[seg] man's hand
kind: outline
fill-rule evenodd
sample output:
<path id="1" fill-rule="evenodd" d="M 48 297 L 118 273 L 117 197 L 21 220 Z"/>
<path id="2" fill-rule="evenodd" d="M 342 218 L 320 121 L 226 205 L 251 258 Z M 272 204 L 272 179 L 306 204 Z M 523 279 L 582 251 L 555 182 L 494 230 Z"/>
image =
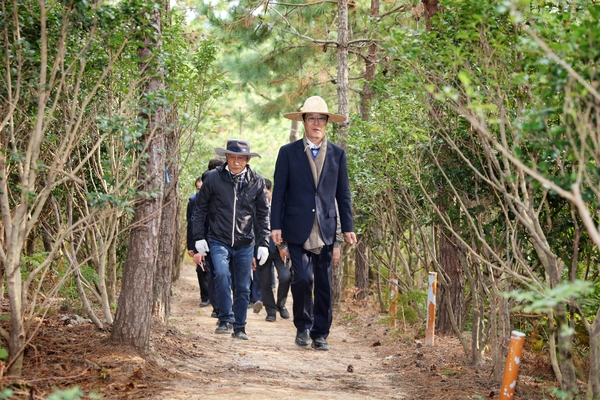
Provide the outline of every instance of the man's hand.
<path id="1" fill-rule="evenodd" d="M 194 251 L 192 250 L 188 250 L 188 255 L 191 257 L 195 256 L 194 255 Z"/>
<path id="2" fill-rule="evenodd" d="M 195 247 L 198 252 L 199 253 L 204 256 L 209 252 L 209 248 L 207 243 L 206 240 L 203 239 L 195 242 Z"/>
<path id="3" fill-rule="evenodd" d="M 350 244 L 354 244 L 358 241 L 354 232 L 345 232 L 344 235 L 346 242 Z"/>
<path id="4" fill-rule="evenodd" d="M 204 261 L 205 255 L 204 255 L 200 253 L 195 253 L 193 257 L 194 263 L 197 265 L 202 265 Z M 203 269 L 204 271 L 204 268 Z"/>
<path id="5" fill-rule="evenodd" d="M 253 257 L 252 260 L 252 271 L 256 271 L 257 265 L 256 260 L 257 259 Z"/>
<path id="6" fill-rule="evenodd" d="M 339 265 L 339 264 L 341 257 L 341 250 L 339 247 L 335 247 L 333 248 L 332 265 L 335 266 Z"/>
<path id="7" fill-rule="evenodd" d="M 258 247 L 257 256 L 258 261 L 259 265 L 263 265 L 267 260 L 269 255 L 269 251 L 267 247 L 260 246 L 262 247 Z"/>
<path id="8" fill-rule="evenodd" d="M 271 237 L 276 245 L 280 245 L 282 241 L 281 230 L 272 230 L 271 235 Z"/>
<path id="9" fill-rule="evenodd" d="M 288 248 L 280 248 L 279 251 L 280 258 L 286 263 L 290 258 L 289 252 Z"/>

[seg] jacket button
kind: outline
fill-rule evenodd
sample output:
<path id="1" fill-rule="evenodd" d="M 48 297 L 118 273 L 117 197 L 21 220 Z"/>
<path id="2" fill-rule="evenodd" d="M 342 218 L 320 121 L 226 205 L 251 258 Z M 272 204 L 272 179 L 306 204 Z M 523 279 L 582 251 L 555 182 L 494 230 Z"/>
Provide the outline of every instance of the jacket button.
<path id="1" fill-rule="evenodd" d="M 315 209 L 312 209 L 313 214 L 315 211 Z"/>

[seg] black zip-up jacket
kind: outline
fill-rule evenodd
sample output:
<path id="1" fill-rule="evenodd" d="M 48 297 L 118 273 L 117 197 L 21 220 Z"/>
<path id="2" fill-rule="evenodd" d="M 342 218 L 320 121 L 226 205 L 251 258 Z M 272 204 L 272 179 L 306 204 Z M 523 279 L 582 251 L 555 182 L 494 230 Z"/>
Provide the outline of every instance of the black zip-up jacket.
<path id="1" fill-rule="evenodd" d="M 225 164 L 208 173 L 197 196 L 193 213 L 193 236 L 195 241 L 213 239 L 232 247 L 245 247 L 253 245 L 268 247 L 268 240 L 270 232 L 269 209 L 265 184 L 263 177 L 251 169 L 249 165 L 246 166 L 246 174 L 241 189 L 237 195 L 232 177 Z M 205 232 L 205 222 L 208 217 L 208 233 Z M 256 222 L 256 230 L 254 226 Z"/>

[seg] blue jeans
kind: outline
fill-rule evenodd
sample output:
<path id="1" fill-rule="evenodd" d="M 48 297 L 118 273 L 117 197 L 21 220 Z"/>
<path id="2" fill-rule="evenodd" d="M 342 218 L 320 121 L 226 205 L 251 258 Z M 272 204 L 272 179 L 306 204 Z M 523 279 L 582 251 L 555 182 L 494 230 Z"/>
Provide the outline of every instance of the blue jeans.
<path id="1" fill-rule="evenodd" d="M 233 323 L 234 329 L 244 328 L 246 323 L 247 308 L 249 304 L 252 261 L 254 254 L 254 244 L 247 247 L 231 247 L 210 238 L 208 242 L 214 270 L 214 281 L 216 305 L 218 309 L 218 316 L 219 322 L 228 322 Z M 233 291 L 233 304 L 231 287 L 232 281 L 232 273 L 234 286 Z M 232 272 L 230 270 L 230 260 L 232 263 Z"/>

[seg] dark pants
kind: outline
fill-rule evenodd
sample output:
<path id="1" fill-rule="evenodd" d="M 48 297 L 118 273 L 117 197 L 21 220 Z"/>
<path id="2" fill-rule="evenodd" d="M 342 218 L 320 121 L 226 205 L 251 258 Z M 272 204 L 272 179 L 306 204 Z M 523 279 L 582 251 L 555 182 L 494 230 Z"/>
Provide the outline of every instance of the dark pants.
<path id="1" fill-rule="evenodd" d="M 254 303 L 258 301 L 262 301 L 261 288 L 261 283 L 259 279 L 257 270 L 253 271 L 252 272 L 252 279 L 251 283 L 250 302 Z"/>
<path id="2" fill-rule="evenodd" d="M 258 275 L 260 282 L 262 296 L 262 300 L 268 315 L 276 315 L 276 312 L 285 306 L 290 285 L 290 270 L 284 263 L 277 251 L 273 252 L 270 252 L 269 257 L 265 263 L 257 267 Z M 275 302 L 272 288 L 273 286 L 273 264 L 277 272 L 278 283 L 277 298 L 277 302 Z"/>
<path id="3" fill-rule="evenodd" d="M 327 338 L 332 322 L 332 295 L 331 276 L 333 245 L 324 246 L 320 254 L 315 254 L 304 250 L 302 245 L 288 243 L 288 248 L 292 262 L 293 276 L 291 283 L 291 288 L 293 299 L 294 326 L 298 329 L 310 329 L 310 338 L 320 337 Z M 314 285 L 314 303 L 313 300 L 313 283 Z"/>
<path id="4" fill-rule="evenodd" d="M 218 309 L 216 307 L 215 286 L 214 285 L 214 269 L 211 257 L 207 256 L 204 261 L 206 272 L 208 291 L 209 300 L 211 304 L 214 311 L 218 312 Z"/>
<path id="5" fill-rule="evenodd" d="M 212 280 L 210 276 L 212 274 L 207 271 L 203 271 L 201 266 L 197 264 L 196 270 L 200 291 L 200 297 L 202 302 L 208 301 L 210 299 L 209 288 L 212 284 Z M 206 269 L 206 262 L 205 264 L 204 263 Z M 208 283 L 210 279 L 210 284 Z"/>

